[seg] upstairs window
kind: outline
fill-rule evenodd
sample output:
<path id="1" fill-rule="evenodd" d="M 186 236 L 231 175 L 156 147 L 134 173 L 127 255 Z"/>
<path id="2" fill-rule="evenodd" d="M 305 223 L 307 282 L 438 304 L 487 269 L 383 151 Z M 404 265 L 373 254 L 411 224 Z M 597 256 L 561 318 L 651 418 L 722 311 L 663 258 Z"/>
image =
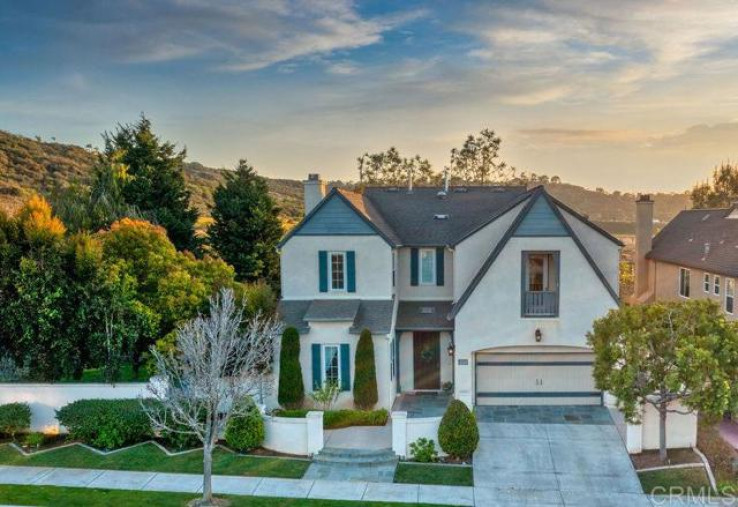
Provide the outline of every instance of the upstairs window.
<path id="1" fill-rule="evenodd" d="M 345 252 L 330 252 L 330 286 L 332 291 L 342 291 L 346 290 L 346 256 Z"/>
<path id="2" fill-rule="evenodd" d="M 713 291 L 715 295 L 720 295 L 720 277 L 717 275 L 714 276 L 713 285 Z"/>
<path id="3" fill-rule="evenodd" d="M 703 289 L 705 293 L 709 293 L 711 289 L 710 277 L 710 273 L 704 273 L 703 278 Z"/>
<path id="4" fill-rule="evenodd" d="M 726 313 L 730 314 L 734 314 L 734 294 L 735 288 L 734 283 L 735 283 L 734 279 L 726 278 L 725 287 L 725 309 Z"/>
<path id="5" fill-rule="evenodd" d="M 436 285 L 436 249 L 420 249 L 420 270 L 419 277 L 421 285 Z"/>
<path id="6" fill-rule="evenodd" d="M 558 295 L 559 281 L 559 252 L 523 252 L 523 285 L 522 316 L 527 317 L 554 317 L 558 315 L 558 309 L 559 299 Z"/>
<path id="7" fill-rule="evenodd" d="M 679 273 L 679 295 L 685 298 L 690 298 L 690 270 L 685 268 L 680 268 Z"/>

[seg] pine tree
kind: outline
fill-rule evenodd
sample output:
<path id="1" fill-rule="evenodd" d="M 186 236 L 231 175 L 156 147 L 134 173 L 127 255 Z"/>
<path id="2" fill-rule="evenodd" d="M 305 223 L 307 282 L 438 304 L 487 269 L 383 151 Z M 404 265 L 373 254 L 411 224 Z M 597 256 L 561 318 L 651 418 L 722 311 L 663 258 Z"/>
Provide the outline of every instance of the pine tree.
<path id="1" fill-rule="evenodd" d="M 355 405 L 362 409 L 371 409 L 378 401 L 378 393 L 376 375 L 375 358 L 373 340 L 371 333 L 368 329 L 364 329 L 361 333 L 358 343 L 355 356 L 355 376 L 353 389 L 354 401 Z"/>

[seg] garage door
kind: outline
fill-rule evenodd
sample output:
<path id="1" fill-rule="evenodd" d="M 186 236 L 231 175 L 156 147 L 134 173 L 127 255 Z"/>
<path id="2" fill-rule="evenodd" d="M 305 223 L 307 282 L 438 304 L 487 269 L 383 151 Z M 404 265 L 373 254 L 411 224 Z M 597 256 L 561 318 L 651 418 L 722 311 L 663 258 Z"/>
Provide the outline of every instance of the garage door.
<path id="1" fill-rule="evenodd" d="M 592 375 L 593 357 L 592 353 L 545 353 L 509 354 L 477 353 L 476 358 L 476 404 L 481 405 L 561 405 L 584 404 L 592 405 L 601 403 L 601 393 L 596 389 Z"/>

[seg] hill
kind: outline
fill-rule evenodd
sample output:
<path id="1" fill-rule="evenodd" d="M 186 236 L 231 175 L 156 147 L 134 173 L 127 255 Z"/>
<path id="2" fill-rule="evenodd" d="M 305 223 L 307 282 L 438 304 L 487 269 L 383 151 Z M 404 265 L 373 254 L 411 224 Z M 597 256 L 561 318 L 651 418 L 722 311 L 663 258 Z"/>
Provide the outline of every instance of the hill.
<path id="1" fill-rule="evenodd" d="M 48 192 L 58 185 L 66 185 L 72 182 L 85 183 L 89 181 L 91 170 L 97 159 L 97 154 L 91 147 L 85 148 L 78 146 L 27 138 L 0 130 L 0 208 L 10 213 L 17 209 L 31 192 Z M 556 197 L 616 234 L 631 234 L 635 210 L 633 194 L 616 192 L 609 193 L 593 191 L 570 183 L 546 184 L 547 189 Z M 222 180 L 225 169 L 214 169 L 195 162 L 185 163 L 185 175 L 192 194 L 192 203 L 206 215 L 212 199 L 212 192 Z M 270 191 L 282 209 L 285 222 L 294 223 L 302 216 L 302 183 L 296 180 L 267 178 Z M 690 200 L 686 193 L 658 193 L 653 195 L 655 202 L 655 218 L 663 223 L 668 222 L 677 212 L 690 206 Z"/>

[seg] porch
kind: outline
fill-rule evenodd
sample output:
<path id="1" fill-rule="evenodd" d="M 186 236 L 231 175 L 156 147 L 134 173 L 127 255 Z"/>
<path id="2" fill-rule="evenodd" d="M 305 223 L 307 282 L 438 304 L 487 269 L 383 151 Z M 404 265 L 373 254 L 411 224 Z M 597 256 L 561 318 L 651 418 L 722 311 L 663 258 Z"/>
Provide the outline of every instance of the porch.
<path id="1" fill-rule="evenodd" d="M 448 405 L 452 399 L 451 394 L 441 393 L 421 393 L 401 393 L 395 400 L 392 409 L 393 412 L 406 412 L 408 418 L 442 417 Z"/>

